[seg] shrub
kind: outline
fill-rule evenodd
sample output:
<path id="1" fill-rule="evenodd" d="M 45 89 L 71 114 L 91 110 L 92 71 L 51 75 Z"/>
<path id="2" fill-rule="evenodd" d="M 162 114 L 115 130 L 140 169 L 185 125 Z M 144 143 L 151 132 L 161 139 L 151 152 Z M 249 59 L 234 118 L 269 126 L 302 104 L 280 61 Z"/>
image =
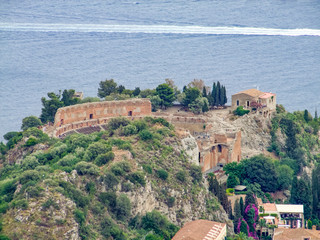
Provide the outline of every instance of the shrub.
<path id="1" fill-rule="evenodd" d="M 130 122 L 127 118 L 123 117 L 120 117 L 116 118 L 112 118 L 107 125 L 107 128 L 110 130 L 115 130 L 119 128 L 121 126 L 127 126 Z"/>
<path id="2" fill-rule="evenodd" d="M 151 166 L 147 164 L 143 164 L 142 166 L 144 171 L 150 174 L 152 174 L 152 167 Z"/>
<path id="3" fill-rule="evenodd" d="M 128 192 L 132 190 L 132 184 L 129 182 L 122 182 L 121 187 L 121 191 L 126 192 Z"/>
<path id="4" fill-rule="evenodd" d="M 167 171 L 163 169 L 159 169 L 158 171 L 157 169 L 157 176 L 162 179 L 165 180 L 168 178 L 168 172 Z"/>
<path id="5" fill-rule="evenodd" d="M 78 163 L 77 163 L 75 167 L 79 175 L 91 175 L 95 176 L 99 175 L 99 169 L 95 164 L 89 163 L 82 161 Z"/>
<path id="6" fill-rule="evenodd" d="M 124 194 L 120 194 L 120 196 L 116 199 L 116 203 L 115 212 L 117 219 L 123 221 L 129 218 L 131 211 L 131 203 L 128 197 Z"/>
<path id="7" fill-rule="evenodd" d="M 201 182 L 202 178 L 202 174 L 201 167 L 196 165 L 191 165 L 190 172 L 191 178 L 192 176 L 194 180 L 198 182 Z"/>
<path id="8" fill-rule="evenodd" d="M 26 191 L 28 194 L 28 196 L 32 198 L 39 197 L 42 195 L 42 191 L 45 190 L 39 186 L 29 186 L 26 190 Z"/>
<path id="9" fill-rule="evenodd" d="M 113 221 L 110 217 L 106 217 L 101 223 L 100 226 L 102 230 L 101 229 L 101 234 L 107 239 L 121 240 L 126 239 L 126 238 L 123 232 Z"/>
<path id="10" fill-rule="evenodd" d="M 40 175 L 37 171 L 33 170 L 28 170 L 23 172 L 20 178 L 20 183 L 23 184 L 27 183 L 29 181 L 38 181 L 40 179 Z"/>
<path id="11" fill-rule="evenodd" d="M 112 212 L 116 206 L 117 198 L 117 197 L 115 192 L 108 191 L 110 192 L 104 192 L 100 193 L 99 197 L 98 195 L 98 200 L 105 205 L 109 207 Z"/>
<path id="12" fill-rule="evenodd" d="M 113 186 L 116 186 L 119 182 L 118 178 L 111 172 L 107 172 L 104 177 L 104 182 L 107 187 L 111 189 L 115 187 Z"/>
<path id="13" fill-rule="evenodd" d="M 160 235 L 163 239 L 171 239 L 179 229 L 178 227 L 168 221 L 166 217 L 161 215 L 158 211 L 153 210 L 152 212 L 148 212 L 145 216 L 142 217 L 142 227 L 146 230 L 153 230 L 156 234 Z"/>
<path id="14" fill-rule="evenodd" d="M 229 188 L 233 188 L 238 185 L 240 184 L 239 178 L 233 174 L 230 174 L 227 180 L 227 187 Z"/>
<path id="15" fill-rule="evenodd" d="M 170 197 L 167 198 L 167 203 L 168 207 L 173 207 L 175 202 L 175 197 L 170 196 Z"/>
<path id="16" fill-rule="evenodd" d="M 69 154 L 65 156 L 57 162 L 58 165 L 63 166 L 72 166 L 77 163 L 77 159 L 73 154 Z"/>
<path id="17" fill-rule="evenodd" d="M 34 156 L 29 156 L 25 158 L 22 163 L 22 167 L 24 170 L 28 170 L 35 169 L 37 165 L 38 167 L 39 163 L 36 157 Z"/>
<path id="18" fill-rule="evenodd" d="M 33 137 L 30 137 L 26 142 L 24 146 L 28 147 L 33 146 L 39 143 L 39 140 Z"/>
<path id="19" fill-rule="evenodd" d="M 123 128 L 123 132 L 125 136 L 133 135 L 137 133 L 138 131 L 137 127 L 133 125 L 129 124 L 131 125 L 128 125 Z"/>
<path id="20" fill-rule="evenodd" d="M 91 195 L 93 195 L 96 191 L 96 187 L 94 182 L 88 182 L 86 185 L 86 191 Z"/>
<path id="21" fill-rule="evenodd" d="M 90 144 L 86 151 L 85 156 L 85 157 L 88 161 L 92 161 L 96 159 L 99 154 L 104 154 L 112 150 L 112 147 L 109 145 L 105 143 L 101 142 L 95 142 L 91 144 Z"/>
<path id="22" fill-rule="evenodd" d="M 5 180 L 0 182 L 0 203 L 1 201 L 1 197 L 4 201 L 8 202 L 12 201 L 14 193 L 16 190 L 16 180 L 8 179 Z"/>
<path id="23" fill-rule="evenodd" d="M 146 182 L 145 181 L 145 176 L 143 172 L 141 171 L 136 171 L 138 172 L 134 172 L 128 175 L 128 179 L 133 183 L 135 184 L 138 183 L 143 186 L 145 186 Z"/>
<path id="24" fill-rule="evenodd" d="M 242 116 L 249 113 L 250 111 L 251 110 L 247 110 L 243 109 L 243 106 L 239 106 L 238 108 L 237 106 L 237 109 L 233 111 L 234 115 Z"/>
<path id="25" fill-rule="evenodd" d="M 60 209 L 58 204 L 50 197 L 47 201 L 42 204 L 42 210 L 46 210 L 50 208 L 51 206 L 55 209 L 58 210 Z"/>
<path id="26" fill-rule="evenodd" d="M 83 225 L 85 222 L 86 217 L 84 212 L 79 209 L 77 209 L 74 211 L 74 215 L 76 222 L 80 224 L 81 225 Z"/>
<path id="27" fill-rule="evenodd" d="M 139 136 L 141 140 L 145 141 L 149 140 L 153 138 L 153 136 L 149 130 L 146 129 L 142 130 L 140 133 L 139 131 Z"/>
<path id="28" fill-rule="evenodd" d="M 19 200 L 16 200 L 11 202 L 12 207 L 19 209 L 27 210 L 26 209 L 28 208 L 28 204 L 27 200 L 23 199 Z"/>
<path id="29" fill-rule="evenodd" d="M 131 168 L 129 163 L 124 161 L 123 162 L 119 162 L 114 164 L 111 166 L 111 170 L 115 175 L 120 176 L 124 175 L 125 173 L 130 172 L 130 170 Z"/>
<path id="30" fill-rule="evenodd" d="M 176 177 L 179 181 L 184 182 L 185 182 L 186 178 L 186 172 L 182 170 L 181 170 L 177 172 Z"/>
<path id="31" fill-rule="evenodd" d="M 145 121 L 143 120 L 136 120 L 132 122 L 132 125 L 136 127 L 137 131 L 139 132 L 147 128 L 147 125 Z"/>
<path id="32" fill-rule="evenodd" d="M 63 181 L 59 181 L 59 186 L 63 188 L 63 189 L 62 193 L 66 196 L 70 198 L 75 202 L 78 207 L 82 208 L 89 204 L 89 198 L 83 195 L 83 193 L 79 190 L 74 187 L 71 183 Z"/>
<path id="33" fill-rule="evenodd" d="M 109 162 L 113 160 L 115 156 L 113 152 L 111 151 L 108 152 L 103 154 L 99 154 L 96 158 L 95 161 L 96 165 L 101 166 L 108 163 Z"/>

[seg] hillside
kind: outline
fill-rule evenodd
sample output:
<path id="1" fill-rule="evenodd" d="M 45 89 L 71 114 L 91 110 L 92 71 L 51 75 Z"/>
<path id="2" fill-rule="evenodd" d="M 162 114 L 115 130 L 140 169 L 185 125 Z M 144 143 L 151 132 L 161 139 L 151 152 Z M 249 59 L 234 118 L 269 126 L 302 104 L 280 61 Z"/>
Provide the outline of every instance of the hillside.
<path id="1" fill-rule="evenodd" d="M 170 239 L 185 222 L 195 219 L 203 218 L 227 223 L 229 233 L 233 233 L 233 225 L 215 196 L 207 190 L 206 180 L 202 176 L 200 167 L 192 164 L 181 143 L 182 138 L 167 121 L 160 119 L 146 118 L 142 120 L 131 121 L 121 118 L 116 118 L 109 123 L 106 131 L 87 135 L 77 134 L 69 136 L 63 140 L 49 138 L 36 128 L 30 128 L 11 140 L 11 148 L 3 157 L 0 172 L 0 207 L 2 227 L 1 234 L 13 239 L 143 239 L 148 236 Z"/>

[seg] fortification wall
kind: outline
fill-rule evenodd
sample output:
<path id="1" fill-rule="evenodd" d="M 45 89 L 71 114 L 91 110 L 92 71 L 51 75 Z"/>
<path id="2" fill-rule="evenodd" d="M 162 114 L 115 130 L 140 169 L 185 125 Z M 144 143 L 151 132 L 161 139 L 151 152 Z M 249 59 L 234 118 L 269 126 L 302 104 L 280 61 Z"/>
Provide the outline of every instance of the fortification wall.
<path id="1" fill-rule="evenodd" d="M 151 116 L 151 103 L 149 99 L 128 99 L 130 100 L 109 101 L 89 103 L 74 105 L 66 107 L 59 108 L 55 116 L 54 126 L 56 130 L 55 131 L 54 136 L 58 136 L 64 132 L 83 127 L 88 126 L 102 124 L 108 122 L 112 118 L 121 116 L 125 116 L 131 118 L 136 118 L 142 116 Z"/>

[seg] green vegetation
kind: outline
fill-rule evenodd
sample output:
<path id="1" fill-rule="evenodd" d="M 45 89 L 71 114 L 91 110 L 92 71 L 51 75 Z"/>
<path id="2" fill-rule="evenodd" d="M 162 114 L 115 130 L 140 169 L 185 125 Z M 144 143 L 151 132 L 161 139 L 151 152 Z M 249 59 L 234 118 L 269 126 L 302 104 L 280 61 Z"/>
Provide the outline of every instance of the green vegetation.
<path id="1" fill-rule="evenodd" d="M 132 215 L 132 194 L 141 191 L 140 188 L 151 186 L 157 201 L 163 202 L 170 209 L 175 207 L 179 199 L 171 192 L 181 192 L 194 209 L 198 204 L 198 196 L 201 192 L 205 193 L 202 178 L 201 168 L 190 164 L 183 152 L 177 154 L 173 146 L 180 145 L 180 140 L 175 135 L 173 126 L 163 119 L 148 117 L 140 120 L 130 121 L 123 118 L 115 118 L 107 124 L 105 131 L 88 135 L 76 134 L 70 135 L 63 139 L 50 139 L 37 128 L 31 127 L 20 133 L 13 132 L 6 135 L 9 140 L 5 148 L 4 158 L 10 146 L 15 151 L 21 151 L 21 163 L 7 162 L 5 157 L 1 162 L 5 165 L 0 170 L 0 215 L 6 219 L 13 219 L 15 212 L 26 213 L 36 205 L 40 210 L 35 212 L 35 216 L 27 220 L 35 224 L 21 226 L 21 222 L 15 221 L 13 225 L 3 227 L 2 234 L 11 238 L 21 238 L 27 228 L 29 234 L 36 238 L 44 238 L 45 231 L 37 231 L 32 226 L 39 228 L 50 228 L 63 227 L 72 224 L 71 218 L 78 223 L 78 232 L 81 239 L 111 238 L 118 239 L 171 239 L 178 229 L 166 217 L 155 211 L 142 215 Z M 205 200 L 209 211 L 201 215 L 206 217 L 219 209 L 219 204 L 213 196 L 205 195 Z M 48 214 L 58 214 L 62 210 L 70 213 L 63 219 L 49 220 Z M 186 216 L 182 210 L 176 213 L 181 222 Z M 11 228 L 22 229 L 13 235 Z M 36 150 L 40 145 L 42 150 Z M 64 204 L 68 204 L 67 210 Z"/>
<path id="2" fill-rule="evenodd" d="M 235 115 L 242 116 L 249 113 L 250 111 L 251 110 L 247 110 L 243 109 L 243 106 L 238 106 L 240 107 L 236 107 L 238 108 L 233 112 Z"/>

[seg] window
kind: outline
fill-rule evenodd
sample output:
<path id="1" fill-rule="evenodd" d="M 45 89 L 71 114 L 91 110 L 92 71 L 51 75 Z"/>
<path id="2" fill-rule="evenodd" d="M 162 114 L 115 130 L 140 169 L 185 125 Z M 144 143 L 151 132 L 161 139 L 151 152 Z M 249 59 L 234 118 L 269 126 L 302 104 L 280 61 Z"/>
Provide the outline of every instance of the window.
<path id="1" fill-rule="evenodd" d="M 220 145 L 218 145 L 218 152 L 222 152 L 222 146 Z"/>
<path id="2" fill-rule="evenodd" d="M 93 119 L 93 114 L 90 114 L 89 117 L 91 119 Z"/>
<path id="3" fill-rule="evenodd" d="M 250 102 L 248 100 L 247 102 L 247 107 L 251 106 L 250 105 Z"/>
<path id="4" fill-rule="evenodd" d="M 236 101 L 237 105 L 238 107 L 239 105 L 239 100 Z"/>
<path id="5" fill-rule="evenodd" d="M 128 114 L 128 116 L 132 116 L 132 111 L 129 111 Z"/>
<path id="6" fill-rule="evenodd" d="M 201 161 L 201 153 L 199 151 L 199 164 Z"/>

